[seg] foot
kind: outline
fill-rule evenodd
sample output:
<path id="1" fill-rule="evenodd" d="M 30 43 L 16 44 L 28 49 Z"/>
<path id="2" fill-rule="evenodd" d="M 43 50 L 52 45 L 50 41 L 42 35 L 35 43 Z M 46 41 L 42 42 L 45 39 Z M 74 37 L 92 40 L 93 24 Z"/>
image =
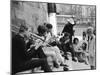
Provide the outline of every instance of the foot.
<path id="1" fill-rule="evenodd" d="M 79 61 L 74 57 L 71 59 L 75 62 Z"/>
<path id="2" fill-rule="evenodd" d="M 68 65 L 64 64 L 60 64 L 60 66 L 68 67 Z"/>
<path id="3" fill-rule="evenodd" d="M 69 69 L 66 67 L 63 68 L 64 71 L 68 71 Z"/>

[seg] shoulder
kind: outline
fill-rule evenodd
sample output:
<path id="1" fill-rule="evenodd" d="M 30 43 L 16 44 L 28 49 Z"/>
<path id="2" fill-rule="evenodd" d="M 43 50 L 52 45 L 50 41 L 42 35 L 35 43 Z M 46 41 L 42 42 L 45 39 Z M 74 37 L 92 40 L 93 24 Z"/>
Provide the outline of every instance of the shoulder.
<path id="1" fill-rule="evenodd" d="M 21 41 L 19 42 L 24 41 L 24 38 L 22 37 L 18 34 L 14 36 L 12 40 L 14 42 L 18 42 Z"/>

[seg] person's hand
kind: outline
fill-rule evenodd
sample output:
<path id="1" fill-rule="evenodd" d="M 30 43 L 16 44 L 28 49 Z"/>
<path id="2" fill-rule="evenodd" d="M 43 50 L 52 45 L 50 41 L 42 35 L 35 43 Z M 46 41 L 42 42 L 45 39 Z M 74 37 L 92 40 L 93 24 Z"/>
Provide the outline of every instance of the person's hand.
<path id="1" fill-rule="evenodd" d="M 31 44 L 33 45 L 30 45 L 30 48 L 34 47 L 36 45 Z"/>
<path id="2" fill-rule="evenodd" d="M 36 50 L 41 46 L 42 46 L 43 42 L 42 41 L 38 39 L 38 41 L 37 39 L 34 45 Z"/>
<path id="3" fill-rule="evenodd" d="M 42 46 L 46 46 L 48 44 L 44 42 L 43 44 L 42 42 Z"/>

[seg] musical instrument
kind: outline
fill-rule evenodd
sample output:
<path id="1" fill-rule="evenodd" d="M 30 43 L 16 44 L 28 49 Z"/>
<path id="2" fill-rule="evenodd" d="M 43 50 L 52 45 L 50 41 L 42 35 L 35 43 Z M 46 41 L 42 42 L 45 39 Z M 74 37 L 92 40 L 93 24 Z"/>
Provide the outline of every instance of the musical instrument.
<path id="1" fill-rule="evenodd" d="M 30 36 L 33 41 L 35 41 L 35 44 L 32 45 L 36 47 L 43 46 L 51 47 L 53 46 L 49 44 L 55 41 L 60 41 L 58 40 L 56 39 L 60 39 L 58 38 L 62 36 L 57 37 L 55 36 L 51 36 L 51 39 L 50 37 L 48 41 L 47 42 L 45 38 L 38 35 L 34 33 L 31 33 Z"/>
<path id="2" fill-rule="evenodd" d="M 44 45 L 45 44 L 47 46 L 51 47 L 51 45 L 49 43 L 45 42 L 45 38 L 44 37 L 40 37 L 40 36 L 34 33 L 31 33 L 31 39 L 36 42 L 35 43 L 33 46 Z"/>

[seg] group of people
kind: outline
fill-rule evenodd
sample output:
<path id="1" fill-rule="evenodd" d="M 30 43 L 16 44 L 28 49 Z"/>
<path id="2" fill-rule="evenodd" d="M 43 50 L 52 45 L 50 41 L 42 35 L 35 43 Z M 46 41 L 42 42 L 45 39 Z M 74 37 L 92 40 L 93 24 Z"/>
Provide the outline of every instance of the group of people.
<path id="1" fill-rule="evenodd" d="M 27 26 L 23 25 L 22 24 L 19 30 L 19 33 L 12 38 L 12 74 L 17 74 L 15 73 L 27 70 L 32 69 L 33 73 L 34 72 L 34 68 L 41 67 L 39 68 L 45 72 L 52 72 L 53 67 L 60 68 L 58 67 L 63 66 L 66 71 L 68 70 L 68 66 L 65 62 L 65 60 L 69 60 L 69 56 L 68 56 L 70 53 L 70 57 L 71 55 L 73 61 L 78 61 L 80 62 L 81 60 L 87 64 L 91 64 L 91 67 L 94 68 L 94 65 L 92 65 L 94 61 L 95 57 L 94 58 L 95 52 L 93 52 L 95 48 L 94 47 L 94 43 L 95 39 L 91 29 L 88 29 L 86 35 L 84 37 L 83 42 L 80 46 L 78 38 L 74 38 L 73 42 L 72 39 L 72 34 L 64 30 L 62 33 L 57 36 L 53 35 L 52 30 L 53 26 L 51 24 L 47 23 L 46 23 L 42 25 L 39 25 L 37 29 L 38 33 L 32 33 Z M 88 38 L 88 39 L 85 38 L 89 37 Z M 89 60 L 90 62 L 90 63 L 88 62 Z M 70 31 L 69 29 L 68 31 Z"/>
<path id="2" fill-rule="evenodd" d="M 94 30 L 93 27 L 89 27 L 86 29 L 87 30 L 83 32 L 82 36 L 83 34 L 82 38 L 83 36 L 83 39 L 79 41 L 79 39 L 78 38 L 74 38 L 73 42 L 73 46 L 75 55 L 77 58 L 79 62 L 85 62 L 85 64 L 90 65 L 91 70 L 92 69 L 95 69 L 96 67 L 96 63 L 95 59 L 96 61 L 95 56 L 96 56 L 95 53 L 96 55 L 96 50 L 95 45 L 96 47 L 96 40 L 94 32 L 93 34 Z"/>

